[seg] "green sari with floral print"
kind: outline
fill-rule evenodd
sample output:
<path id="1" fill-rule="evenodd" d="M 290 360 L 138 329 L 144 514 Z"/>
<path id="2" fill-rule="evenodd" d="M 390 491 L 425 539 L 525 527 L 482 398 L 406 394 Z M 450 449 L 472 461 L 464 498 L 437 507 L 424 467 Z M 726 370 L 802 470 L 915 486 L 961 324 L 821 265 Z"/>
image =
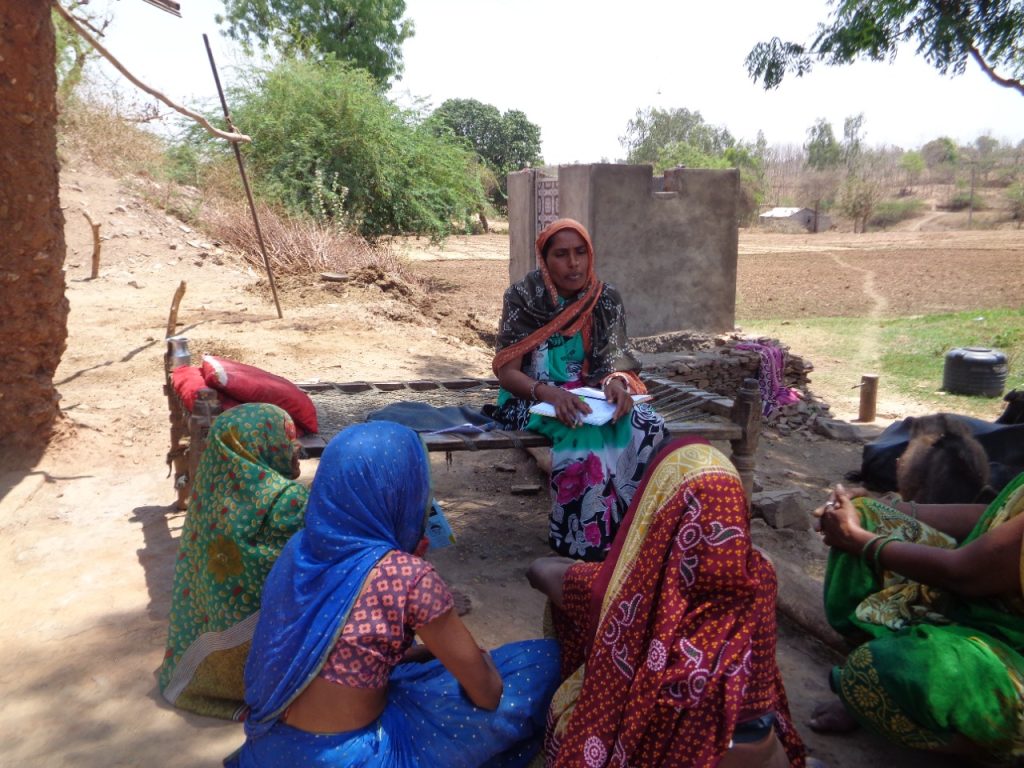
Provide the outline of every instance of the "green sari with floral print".
<path id="1" fill-rule="evenodd" d="M 588 561 L 603 561 L 648 465 L 665 435 L 664 420 L 647 404 L 635 404 L 628 417 L 599 426 L 582 424 L 571 429 L 556 418 L 529 413 L 532 402 L 514 397 L 504 389 L 500 391 L 495 418 L 502 424 L 518 429 L 527 429 L 547 436 L 552 442 L 552 466 L 550 480 L 552 507 L 549 519 L 549 544 L 558 554 Z M 581 333 L 568 338 L 555 334 L 526 357 L 523 369 L 529 376 L 554 386 L 577 387 L 583 384 L 582 367 L 584 351 Z"/>
<path id="2" fill-rule="evenodd" d="M 1007 759 L 1024 754 L 1024 601 L 1019 598 L 968 598 L 906 579 L 889 571 L 877 574 L 858 556 L 832 550 L 825 576 L 825 611 L 830 624 L 846 637 L 870 639 L 850 653 L 844 665 L 833 670 L 830 683 L 849 711 L 862 724 L 908 747 L 941 751 L 960 735 L 997 759 Z M 1020 475 L 990 504 L 966 540 L 958 545 L 951 537 L 873 499 L 861 498 L 854 500 L 865 529 L 914 543 L 947 548 L 961 547 L 1024 511 L 1024 475 Z"/>
<path id="3" fill-rule="evenodd" d="M 277 406 L 253 403 L 240 405 L 219 415 L 211 427 L 208 444 L 201 457 L 180 539 L 173 585 L 167 646 L 158 681 L 164 697 L 173 705 L 199 714 L 238 720 L 245 713 L 243 671 L 257 617 L 261 591 L 268 572 L 290 536 L 302 526 L 308 494 L 306 487 L 291 479 L 295 432 L 291 418 Z"/>

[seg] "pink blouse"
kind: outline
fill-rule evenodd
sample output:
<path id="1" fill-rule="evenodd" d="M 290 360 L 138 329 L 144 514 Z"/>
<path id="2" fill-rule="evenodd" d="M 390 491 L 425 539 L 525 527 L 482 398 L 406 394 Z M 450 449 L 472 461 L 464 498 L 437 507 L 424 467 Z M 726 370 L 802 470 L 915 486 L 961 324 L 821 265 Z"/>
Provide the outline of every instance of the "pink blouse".
<path id="1" fill-rule="evenodd" d="M 380 688 L 386 686 L 392 669 L 398 664 L 412 643 L 415 631 L 453 608 L 453 599 L 448 587 L 429 563 L 414 555 L 395 550 L 388 553 L 371 571 L 363 590 L 357 598 L 335 646 L 318 676 L 338 684 L 359 688 Z"/>

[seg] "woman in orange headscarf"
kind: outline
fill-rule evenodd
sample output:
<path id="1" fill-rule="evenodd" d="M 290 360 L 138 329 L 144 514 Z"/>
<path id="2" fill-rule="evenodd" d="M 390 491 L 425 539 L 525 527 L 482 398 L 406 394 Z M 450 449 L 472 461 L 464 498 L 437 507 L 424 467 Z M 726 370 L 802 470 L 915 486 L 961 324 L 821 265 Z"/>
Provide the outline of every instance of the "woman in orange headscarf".
<path id="1" fill-rule="evenodd" d="M 603 560 L 651 456 L 664 436 L 664 421 L 648 405 L 634 404 L 632 396 L 647 391 L 637 375 L 641 365 L 629 348 L 623 303 L 617 289 L 597 279 L 594 267 L 594 251 L 587 229 L 572 219 L 560 219 L 547 226 L 537 237 L 536 248 L 539 268 L 506 290 L 493 367 L 502 387 L 494 417 L 508 429 L 529 429 L 548 436 L 553 444 L 549 541 L 556 553 L 591 561 Z M 581 419 L 591 412 L 591 406 L 572 391 L 584 386 L 599 388 L 616 409 L 611 421 L 601 425 L 581 424 Z M 551 404 L 554 417 L 529 413 L 538 402 Z"/>

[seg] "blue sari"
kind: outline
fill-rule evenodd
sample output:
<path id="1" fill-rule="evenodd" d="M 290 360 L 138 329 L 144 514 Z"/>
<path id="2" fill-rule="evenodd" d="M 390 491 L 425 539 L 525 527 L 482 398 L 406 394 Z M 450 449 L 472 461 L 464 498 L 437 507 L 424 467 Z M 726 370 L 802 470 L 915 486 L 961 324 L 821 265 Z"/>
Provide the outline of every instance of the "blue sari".
<path id="1" fill-rule="evenodd" d="M 461 691 L 456 679 L 438 662 L 398 665 L 390 678 L 387 708 L 377 720 L 364 728 L 337 734 L 313 734 L 288 726 L 278 718 L 319 672 L 335 644 L 369 572 L 391 550 L 412 551 L 422 536 L 429 496 L 429 462 L 418 436 L 410 429 L 390 422 L 372 422 L 345 429 L 326 447 L 311 490 L 304 529 L 292 537 L 272 569 L 262 594 L 262 608 L 245 671 L 246 701 L 251 710 L 245 725 L 247 740 L 240 750 L 225 760 L 225 766 L 355 766 L 401 768 L 432 764 L 456 766 L 525 766 L 542 741 L 548 702 L 558 683 L 558 647 L 553 641 L 528 641 L 497 648 L 492 656 L 505 684 L 500 707 L 494 712 L 475 707 Z"/>

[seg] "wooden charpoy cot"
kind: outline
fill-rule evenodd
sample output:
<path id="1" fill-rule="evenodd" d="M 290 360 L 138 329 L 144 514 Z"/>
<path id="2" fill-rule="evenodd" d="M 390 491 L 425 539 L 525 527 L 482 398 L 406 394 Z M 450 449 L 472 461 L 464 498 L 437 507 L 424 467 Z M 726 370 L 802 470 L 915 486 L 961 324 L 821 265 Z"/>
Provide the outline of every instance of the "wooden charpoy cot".
<path id="1" fill-rule="evenodd" d="M 431 380 L 376 382 L 306 382 L 297 385 L 309 394 L 317 408 L 320 432 L 299 438 L 307 456 L 318 457 L 331 438 L 347 425 L 365 420 L 368 414 L 396 401 L 420 401 L 437 407 L 455 405 L 477 408 L 496 401 L 499 387 L 497 379 L 466 378 L 451 380 Z M 665 419 L 670 436 L 699 435 L 710 441 L 730 442 L 731 459 L 740 474 L 749 500 L 752 491 L 755 456 L 761 425 L 761 401 L 756 380 L 746 378 L 735 400 L 656 376 L 642 375 L 657 410 Z M 171 370 L 175 362 L 169 346 L 165 359 L 165 393 L 168 398 L 171 426 L 171 444 L 167 459 L 173 475 L 178 509 L 184 509 L 212 421 L 222 410 L 217 390 L 201 389 L 190 413 L 171 386 Z M 540 448 L 552 445 L 546 437 L 533 432 L 496 430 L 478 433 L 423 433 L 427 451 L 449 453 L 470 450 Z"/>

